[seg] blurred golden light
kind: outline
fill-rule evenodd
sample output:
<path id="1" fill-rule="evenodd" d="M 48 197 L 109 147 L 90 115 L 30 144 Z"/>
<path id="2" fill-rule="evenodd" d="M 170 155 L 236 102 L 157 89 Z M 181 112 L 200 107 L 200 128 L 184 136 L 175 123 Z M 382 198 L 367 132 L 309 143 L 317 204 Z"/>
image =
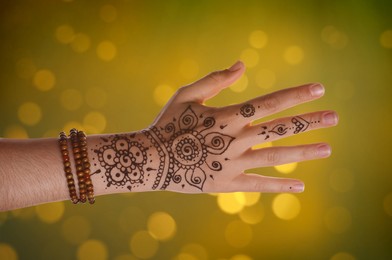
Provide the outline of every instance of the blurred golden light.
<path id="1" fill-rule="evenodd" d="M 105 61 L 109 61 L 113 60 L 116 57 L 117 53 L 117 49 L 113 42 L 107 41 L 102 41 L 98 46 L 96 52 L 97 50 L 97 54 L 100 59 Z"/>
<path id="2" fill-rule="evenodd" d="M 261 194 L 260 192 L 245 192 L 241 195 L 244 196 L 245 200 L 244 205 L 246 206 L 250 206 L 254 205 L 259 202 L 259 201 Z"/>
<path id="3" fill-rule="evenodd" d="M 100 9 L 99 15 L 102 20 L 109 23 L 115 21 L 117 17 L 117 9 L 113 6 L 109 4 L 105 4 L 107 5 L 103 5 Z"/>
<path id="4" fill-rule="evenodd" d="M 325 216 L 325 223 L 327 227 L 331 232 L 339 234 L 344 233 L 350 227 L 352 220 L 351 214 L 346 208 L 342 207 L 334 207 L 329 209 Z"/>
<path id="5" fill-rule="evenodd" d="M 383 206 L 386 213 L 387 214 L 392 217 L 392 192 L 391 192 L 386 196 L 385 197 L 383 201 Z"/>
<path id="6" fill-rule="evenodd" d="M 24 139 L 28 138 L 28 134 L 26 130 L 22 127 L 18 125 L 10 125 L 5 128 L 3 135 L 3 137 L 8 138 L 15 138 Z"/>
<path id="7" fill-rule="evenodd" d="M 40 106 L 35 103 L 31 102 L 24 102 L 18 109 L 18 117 L 21 122 L 29 126 L 32 126 L 37 124 L 41 119 L 42 115 Z"/>
<path id="8" fill-rule="evenodd" d="M 217 198 L 217 202 L 220 209 L 224 212 L 228 214 L 235 214 L 239 212 L 244 208 L 245 202 L 245 197 L 243 192 L 236 192 L 234 193 L 220 193 Z"/>
<path id="9" fill-rule="evenodd" d="M 228 260 L 253 260 L 250 256 L 242 254 L 238 254 L 233 256 Z"/>
<path id="10" fill-rule="evenodd" d="M 383 32 L 380 37 L 380 44 L 385 48 L 392 48 L 392 30 L 387 30 Z"/>
<path id="11" fill-rule="evenodd" d="M 236 248 L 242 248 L 248 245 L 251 241 L 253 236 L 253 232 L 249 225 L 243 222 L 238 220 L 233 220 L 235 221 L 230 222 L 226 228 L 225 231 L 225 238 L 229 245 Z"/>
<path id="12" fill-rule="evenodd" d="M 86 102 L 91 108 L 96 109 L 104 107 L 106 104 L 107 98 L 107 94 L 103 89 L 99 88 L 88 88 L 85 94 L 85 98 Z"/>
<path id="13" fill-rule="evenodd" d="M 337 253 L 330 258 L 330 260 L 356 260 L 356 258 L 350 254 L 346 252 L 339 252 Z"/>
<path id="14" fill-rule="evenodd" d="M 56 78 L 52 71 L 45 69 L 43 69 L 36 72 L 33 79 L 33 85 L 39 90 L 43 91 L 47 91 L 53 88 L 56 82 Z"/>
<path id="15" fill-rule="evenodd" d="M 11 245 L 4 243 L 0 243 L 0 259 L 9 260 L 17 260 L 18 258 L 18 256 L 16 251 Z"/>
<path id="16" fill-rule="evenodd" d="M 262 143 L 252 146 L 252 149 L 255 150 L 265 148 L 272 147 L 272 145 L 273 147 L 272 142 L 264 142 L 266 143 Z"/>
<path id="17" fill-rule="evenodd" d="M 347 169 L 343 168 L 335 170 L 329 174 L 329 182 L 332 189 L 338 192 L 347 192 L 351 190 L 353 188 L 354 184 L 354 177 L 352 173 L 352 172 Z"/>
<path id="18" fill-rule="evenodd" d="M 62 129 L 62 130 L 66 132 L 73 128 L 75 128 L 82 131 L 86 131 L 85 130 L 84 126 L 80 123 L 75 121 L 70 121 L 66 123 Z"/>
<path id="19" fill-rule="evenodd" d="M 298 46 L 292 45 L 294 46 L 290 46 L 284 51 L 284 55 L 283 56 L 286 62 L 292 65 L 296 65 L 302 62 L 304 58 L 304 53 L 302 48 Z"/>
<path id="20" fill-rule="evenodd" d="M 138 260 L 138 259 L 130 254 L 123 254 L 118 256 L 117 256 L 113 259 L 116 260 Z"/>
<path id="21" fill-rule="evenodd" d="M 25 58 L 18 60 L 16 63 L 16 72 L 19 77 L 28 79 L 29 78 L 33 77 L 37 70 L 35 65 L 33 61 L 32 60 L 27 58 Z"/>
<path id="22" fill-rule="evenodd" d="M 163 106 L 164 106 L 171 97 L 175 92 L 174 88 L 171 87 L 171 86 L 164 84 L 160 84 L 162 85 L 158 85 L 154 90 L 153 94 L 154 100 L 158 105 Z"/>
<path id="23" fill-rule="evenodd" d="M 254 48 L 260 49 L 265 47 L 268 41 L 268 36 L 265 32 L 260 30 L 256 30 L 251 33 L 248 40 L 249 40 L 250 45 Z"/>
<path id="24" fill-rule="evenodd" d="M 276 76 L 274 72 L 270 70 L 266 69 L 260 69 L 255 76 L 256 85 L 259 87 L 263 89 L 268 89 L 273 87 L 276 81 Z"/>
<path id="25" fill-rule="evenodd" d="M 324 27 L 321 33 L 321 37 L 323 41 L 330 45 L 332 48 L 339 49 L 345 48 L 348 42 L 348 38 L 346 34 L 340 31 L 336 28 L 333 26 L 329 25 Z"/>
<path id="26" fill-rule="evenodd" d="M 193 79 L 198 75 L 199 71 L 199 66 L 197 62 L 191 59 L 186 59 L 181 62 L 179 69 L 180 74 L 186 79 L 190 79 L 189 80 Z"/>
<path id="27" fill-rule="evenodd" d="M 90 259 L 99 260 L 103 260 L 108 259 L 108 251 L 107 246 L 101 241 L 91 239 L 86 241 L 78 247 L 77 254 L 77 258 L 80 260 L 92 260 Z"/>
<path id="28" fill-rule="evenodd" d="M 174 235 L 176 231 L 176 223 L 172 216 L 165 212 L 154 212 L 149 218 L 147 222 L 148 231 L 155 239 L 163 241 L 171 239 Z"/>
<path id="29" fill-rule="evenodd" d="M 181 252 L 178 256 L 178 260 L 190 260 L 194 259 L 201 260 L 207 260 L 208 258 L 208 254 L 206 249 L 202 246 L 198 244 L 192 243 L 188 244 L 187 244 L 182 247 Z"/>
<path id="30" fill-rule="evenodd" d="M 153 257 L 156 253 L 159 247 L 159 243 L 153 238 L 149 232 L 145 231 L 139 231 L 132 236 L 130 243 L 130 247 L 131 251 L 135 256 L 139 258 L 146 259 Z"/>
<path id="31" fill-rule="evenodd" d="M 290 220 L 296 217 L 297 217 L 300 212 L 301 208 L 301 205 L 299 200 L 295 195 L 286 193 L 284 193 L 276 196 L 273 201 L 272 208 L 275 215 L 279 218 L 285 220 Z"/>
<path id="32" fill-rule="evenodd" d="M 55 36 L 58 41 L 63 44 L 68 44 L 72 42 L 74 40 L 75 34 L 74 30 L 71 26 L 67 25 L 62 25 L 56 28 Z"/>
<path id="33" fill-rule="evenodd" d="M 84 117 L 83 121 L 83 125 L 84 127 L 89 133 L 96 134 L 102 133 L 105 130 L 106 126 L 106 118 L 102 113 L 93 111 L 94 112 L 90 112 Z"/>
<path id="34" fill-rule="evenodd" d="M 19 218 L 17 219 L 21 219 L 25 220 L 33 218 L 35 215 L 35 208 L 33 207 L 29 207 L 27 208 L 23 208 L 12 210 L 11 213 L 13 216 Z"/>
<path id="35" fill-rule="evenodd" d="M 261 222 L 264 217 L 265 211 L 263 205 L 262 206 L 261 202 L 250 207 L 245 207 L 239 214 L 240 219 L 245 223 L 254 225 L 255 224 L 259 224 L 257 223 Z"/>
<path id="36" fill-rule="evenodd" d="M 242 92 L 247 88 L 248 84 L 248 77 L 244 74 L 239 80 L 229 87 L 233 92 L 238 92 L 236 93 Z"/>
<path id="37" fill-rule="evenodd" d="M 65 240 L 70 243 L 73 244 L 79 244 L 87 240 L 89 237 L 91 233 L 91 226 L 88 220 L 85 218 L 81 216 L 71 216 L 64 221 L 61 226 L 62 234 Z"/>
<path id="38" fill-rule="evenodd" d="M 89 36 L 83 33 L 77 33 L 71 43 L 71 47 L 73 50 L 74 51 L 78 53 L 83 53 L 87 51 L 90 47 L 91 45 L 91 41 Z"/>
<path id="39" fill-rule="evenodd" d="M 297 162 L 292 162 L 294 163 L 290 163 L 281 165 L 274 166 L 275 169 L 279 172 L 284 174 L 288 174 L 292 172 L 296 169 L 298 164 Z"/>
<path id="40" fill-rule="evenodd" d="M 64 213 L 65 208 L 63 202 L 56 202 L 52 203 L 42 204 L 35 207 L 36 213 L 39 219 L 44 222 L 47 223 L 51 224 L 56 222 L 60 220 L 62 217 Z"/>
<path id="41" fill-rule="evenodd" d="M 255 50 L 252 48 L 248 48 L 244 50 L 243 50 L 240 55 L 240 59 L 243 61 L 247 68 L 252 68 L 256 66 L 258 64 L 259 60 L 259 53 Z"/>
<path id="42" fill-rule="evenodd" d="M 355 90 L 354 86 L 352 82 L 347 80 L 341 80 L 336 83 L 334 87 L 334 93 L 336 97 L 340 99 L 345 101 L 349 100 L 353 97 Z"/>
<path id="43" fill-rule="evenodd" d="M 60 100 L 61 104 L 65 109 L 73 111 L 78 109 L 81 107 L 83 100 L 81 93 L 78 90 L 74 89 L 65 89 L 60 95 Z"/>

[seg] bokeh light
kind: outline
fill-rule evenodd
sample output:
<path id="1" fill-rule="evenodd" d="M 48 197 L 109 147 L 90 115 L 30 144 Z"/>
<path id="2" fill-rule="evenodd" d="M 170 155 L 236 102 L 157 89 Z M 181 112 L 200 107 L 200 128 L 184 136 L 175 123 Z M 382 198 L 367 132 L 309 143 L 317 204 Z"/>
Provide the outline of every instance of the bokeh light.
<path id="1" fill-rule="evenodd" d="M 3 243 L 0 243 L 0 259 L 9 260 L 17 260 L 18 258 L 18 256 L 15 250 L 11 245 Z"/>
<path id="2" fill-rule="evenodd" d="M 297 162 L 292 162 L 294 163 L 290 163 L 281 165 L 274 166 L 275 169 L 279 172 L 284 174 L 288 174 L 292 172 L 296 169 L 298 164 Z"/>
<path id="3" fill-rule="evenodd" d="M 87 34 L 83 33 L 76 33 L 71 43 L 71 46 L 72 50 L 78 53 L 83 53 L 87 51 L 90 48 L 91 44 L 91 40 L 89 36 Z"/>
<path id="4" fill-rule="evenodd" d="M 294 45 L 286 48 L 284 52 L 284 60 L 288 63 L 292 65 L 296 65 L 302 62 L 304 58 L 304 52 L 302 48 L 298 46 Z"/>
<path id="5" fill-rule="evenodd" d="M 99 240 L 92 239 L 86 241 L 79 246 L 77 252 L 77 259 L 82 260 L 88 260 L 92 259 L 99 260 L 104 260 L 108 259 L 108 251 L 107 247 L 103 242 Z"/>
<path id="6" fill-rule="evenodd" d="M 33 102 L 24 102 L 18 109 L 18 116 L 20 121 L 25 124 L 29 126 L 32 126 L 38 124 L 42 117 L 42 111 L 39 105 Z"/>
<path id="7" fill-rule="evenodd" d="M 150 216 L 147 222 L 147 225 L 149 233 L 156 239 L 162 241 L 168 240 L 172 238 L 175 234 L 176 230 L 176 223 L 172 216 L 165 212 L 156 212 Z"/>
<path id="8" fill-rule="evenodd" d="M 62 218 L 65 209 L 64 202 L 56 202 L 54 203 L 42 204 L 35 207 L 36 213 L 39 219 L 44 222 L 49 224 L 54 223 L 58 221 Z"/>
<path id="9" fill-rule="evenodd" d="M 222 193 L 218 194 L 217 201 L 219 208 L 224 212 L 230 214 L 235 214 L 241 211 L 244 207 L 246 202 L 246 199 L 243 192 L 238 192 L 236 193 Z"/>
<path id="10" fill-rule="evenodd" d="M 47 91 L 53 88 L 56 82 L 56 80 L 55 76 L 53 72 L 47 69 L 43 69 L 37 71 L 34 76 L 33 81 L 34 86 L 39 90 L 43 91 Z"/>
<path id="11" fill-rule="evenodd" d="M 256 30 L 251 33 L 249 37 L 249 41 L 250 45 L 254 48 L 260 49 L 265 47 L 267 45 L 268 41 L 268 36 L 264 31 L 260 30 Z"/>
<path id="12" fill-rule="evenodd" d="M 392 30 L 387 30 L 383 32 L 380 37 L 380 41 L 381 45 L 385 48 L 390 48 L 388 49 L 392 48 Z"/>
<path id="13" fill-rule="evenodd" d="M 116 57 L 117 53 L 117 49 L 114 43 L 113 43 L 109 41 L 103 41 L 98 45 L 97 50 L 97 54 L 100 59 L 104 61 L 110 61 L 114 59 Z"/>
<path id="14" fill-rule="evenodd" d="M 295 195 L 291 194 L 283 193 L 285 194 L 280 194 L 275 197 L 273 201 L 272 208 L 275 215 L 279 218 L 285 220 L 291 220 L 297 217 L 299 214 L 301 210 L 301 205 L 299 200 Z"/>

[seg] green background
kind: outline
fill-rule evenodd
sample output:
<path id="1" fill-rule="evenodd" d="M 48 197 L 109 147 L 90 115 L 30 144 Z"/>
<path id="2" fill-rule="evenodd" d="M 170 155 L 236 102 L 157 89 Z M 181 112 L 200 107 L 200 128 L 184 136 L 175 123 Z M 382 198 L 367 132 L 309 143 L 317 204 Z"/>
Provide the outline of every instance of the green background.
<path id="1" fill-rule="evenodd" d="M 335 128 L 316 131 L 276 142 L 271 145 L 290 145 L 325 141 L 331 144 L 333 153 L 330 159 L 300 163 L 291 174 L 282 174 L 274 168 L 257 169 L 258 173 L 274 176 L 300 178 L 306 183 L 306 192 L 294 196 L 301 205 L 296 217 L 286 220 L 278 217 L 273 207 L 277 194 L 263 194 L 255 205 L 242 208 L 252 212 L 252 206 L 260 219 L 251 224 L 243 220 L 241 213 L 227 214 L 217 202 L 219 195 L 187 195 L 162 192 L 99 197 L 95 205 L 74 206 L 69 202 L 0 213 L 0 257 L 14 259 L 88 259 L 82 252 L 98 252 L 91 259 L 223 259 L 241 260 L 260 259 L 392 259 L 392 176 L 391 172 L 392 82 L 392 4 L 388 1 L 150 1 L 106 0 L 94 1 L 27 0 L 23 1 L 1 1 L 0 9 L 0 137 L 25 138 L 55 137 L 59 131 L 75 126 L 85 129 L 89 134 L 122 132 L 143 129 L 151 123 L 169 95 L 179 87 L 196 80 L 211 71 L 224 68 L 241 58 L 247 66 L 246 78 L 208 103 L 220 106 L 240 102 L 276 90 L 309 82 L 323 82 L 327 94 L 320 100 L 283 112 L 279 116 L 332 108 L 340 114 L 340 124 Z M 174 220 L 176 228 L 170 239 L 156 241 L 148 232 L 148 221 L 155 212 L 163 212 Z M 154 253 L 144 255 L 132 247 L 133 242 L 142 250 Z M 135 234 L 143 234 L 151 240 L 137 240 Z M 75 231 L 70 223 L 79 223 Z"/>

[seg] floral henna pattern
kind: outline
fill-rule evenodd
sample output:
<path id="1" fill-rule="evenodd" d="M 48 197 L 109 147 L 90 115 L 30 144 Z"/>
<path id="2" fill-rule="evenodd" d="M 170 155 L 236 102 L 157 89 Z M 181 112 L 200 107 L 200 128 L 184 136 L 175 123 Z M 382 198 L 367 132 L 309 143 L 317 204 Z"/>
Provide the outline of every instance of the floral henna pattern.
<path id="1" fill-rule="evenodd" d="M 109 139 L 103 138 L 103 141 L 111 143 L 103 146 L 93 151 L 97 154 L 100 165 L 104 168 L 107 185 L 109 187 L 112 185 L 120 187 L 126 187 L 130 190 L 134 187 L 144 183 L 145 175 L 145 166 L 147 162 L 147 157 L 146 150 L 140 142 L 132 141 L 127 135 L 115 135 L 110 142 Z"/>
<path id="2" fill-rule="evenodd" d="M 250 117 L 254 115 L 255 113 L 255 107 L 251 104 L 247 104 L 243 105 L 240 109 L 240 112 L 243 117 Z"/>
<path id="3" fill-rule="evenodd" d="M 117 135 L 106 138 L 102 138 L 103 144 L 98 145 L 94 151 L 97 155 L 97 159 L 104 170 L 104 177 L 108 186 L 125 187 L 130 190 L 147 185 L 150 176 L 154 179 L 151 188 L 165 190 L 171 185 L 178 185 L 182 188 L 192 186 L 202 191 L 207 178 L 215 179 L 212 172 L 217 172 L 222 170 L 221 156 L 229 147 L 234 137 L 210 130 L 215 126 L 215 119 L 211 117 L 203 118 L 202 114 L 198 117 L 189 105 L 180 116 L 178 120 L 174 119 L 163 127 L 152 127 L 138 135 Z M 102 173 L 100 169 L 92 174 Z"/>
<path id="4" fill-rule="evenodd" d="M 175 119 L 162 128 L 153 127 L 148 131 L 144 132 L 154 145 L 159 151 L 160 160 L 162 164 L 157 174 L 155 182 L 152 188 L 155 189 L 162 183 L 160 189 L 165 189 L 173 182 L 180 185 L 183 189 L 187 184 L 202 190 L 207 177 L 207 170 L 217 171 L 221 171 L 223 167 L 217 156 L 223 154 L 235 138 L 218 132 L 209 131 L 215 124 L 215 119 L 212 117 L 206 117 L 199 127 L 199 120 L 197 116 L 190 105 L 181 115 L 178 121 Z M 208 176 L 213 180 L 213 175 Z M 200 118 L 204 117 L 200 114 Z"/>

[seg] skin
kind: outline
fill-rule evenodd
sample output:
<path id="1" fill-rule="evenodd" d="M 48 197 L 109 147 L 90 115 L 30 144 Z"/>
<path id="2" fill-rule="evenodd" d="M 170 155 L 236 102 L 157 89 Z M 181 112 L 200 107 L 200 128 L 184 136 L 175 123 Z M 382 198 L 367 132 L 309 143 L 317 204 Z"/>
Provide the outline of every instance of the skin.
<path id="1" fill-rule="evenodd" d="M 253 99 L 243 103 L 219 108 L 205 106 L 203 103 L 228 87 L 241 77 L 245 70 L 243 62 L 238 62 L 228 69 L 214 72 L 196 82 L 179 89 L 150 126 L 140 131 L 130 133 L 93 135 L 87 137 L 88 157 L 91 163 L 91 179 L 94 185 L 95 196 L 123 192 L 137 192 L 165 190 L 186 193 L 250 191 L 255 192 L 303 192 L 305 183 L 296 179 L 269 177 L 256 174 L 243 173 L 248 169 L 329 157 L 331 153 L 331 147 L 325 143 L 308 144 L 289 147 L 272 147 L 253 150 L 252 146 L 321 128 L 335 126 L 338 122 L 338 115 L 333 111 L 319 111 L 291 117 L 280 118 L 254 125 L 250 124 L 255 120 L 271 115 L 302 103 L 308 102 L 322 97 L 325 89 L 319 82 L 286 89 Z M 0 210 L 4 211 L 44 203 L 70 199 L 57 138 L 20 140 L 12 139 L 0 139 L 0 200 Z M 74 159 L 70 151 L 70 161 L 74 164 Z"/>

